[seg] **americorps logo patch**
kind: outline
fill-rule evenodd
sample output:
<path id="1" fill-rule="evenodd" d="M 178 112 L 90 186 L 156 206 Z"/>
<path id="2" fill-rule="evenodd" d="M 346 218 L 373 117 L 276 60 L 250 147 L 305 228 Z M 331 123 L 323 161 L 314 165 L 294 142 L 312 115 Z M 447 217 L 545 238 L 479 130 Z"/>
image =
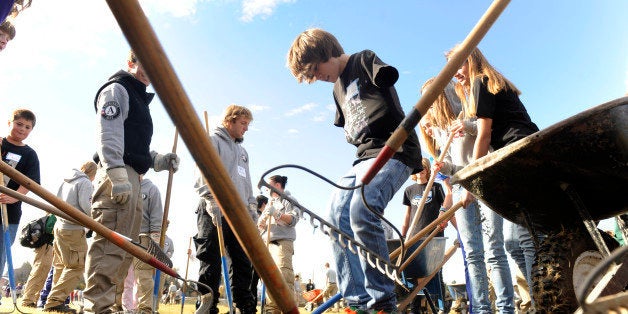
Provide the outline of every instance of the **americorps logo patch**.
<path id="1" fill-rule="evenodd" d="M 110 101 L 106 103 L 105 103 L 101 111 L 101 115 L 104 119 L 108 120 L 112 120 L 116 118 L 120 115 L 120 108 L 119 104 L 115 101 Z"/>

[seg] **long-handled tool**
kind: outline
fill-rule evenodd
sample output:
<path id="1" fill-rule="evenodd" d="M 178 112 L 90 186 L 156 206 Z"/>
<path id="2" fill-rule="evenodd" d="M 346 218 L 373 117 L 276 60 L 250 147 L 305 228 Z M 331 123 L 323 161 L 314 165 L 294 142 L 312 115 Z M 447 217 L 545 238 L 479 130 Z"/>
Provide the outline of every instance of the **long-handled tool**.
<path id="1" fill-rule="evenodd" d="M 437 172 L 432 171 L 429 179 L 427 183 L 423 194 L 411 223 L 408 230 L 412 231 L 417 224 L 421 216 L 423 210 L 430 191 L 436 178 Z M 436 161 L 437 162 L 442 162 L 447 154 L 450 146 L 456 134 L 454 132 L 450 132 L 446 143 L 442 149 L 441 148 L 441 153 Z M 458 116 L 459 119 L 462 115 L 462 111 L 461 111 Z"/>
<path id="2" fill-rule="evenodd" d="M 405 270 L 410 264 L 427 245 L 437 234 L 443 231 L 443 229 L 439 224 L 423 241 L 419 246 L 411 255 L 407 257 L 403 263 L 401 265 L 398 270 L 401 271 Z"/>
<path id="3" fill-rule="evenodd" d="M 169 170 L 166 193 L 164 204 L 160 238 L 159 244 L 160 248 L 164 248 L 166 233 L 168 222 L 169 208 L 172 186 L 173 177 L 174 171 Z M 153 293 L 152 310 L 156 314 L 158 305 L 159 299 L 161 272 L 158 268 L 155 271 Z M 176 153 L 177 149 L 178 137 L 178 132 L 175 128 L 174 142 L 172 150 L 172 153 Z M 184 283 L 184 288 L 186 285 Z"/>
<path id="4" fill-rule="evenodd" d="M 406 240 L 406 245 L 410 246 L 414 244 L 424 237 L 429 233 L 433 231 L 435 227 L 444 222 L 450 220 L 458 209 L 462 208 L 462 200 L 452 206 L 445 212 L 421 230 L 416 234 Z M 389 256 L 391 260 L 398 257 L 401 252 L 401 248 L 398 248 L 391 252 Z"/>
<path id="5" fill-rule="evenodd" d="M 185 276 L 186 281 L 188 277 L 189 264 L 191 256 L 192 250 L 191 251 L 192 246 L 192 242 L 193 238 L 191 237 L 190 237 L 188 249 L 187 254 L 187 258 Z M 184 282 L 184 284 L 182 290 L 181 308 L 181 312 L 179 313 L 183 314 L 184 307 L 186 294 L 187 292 L 187 283 Z"/>
<path id="6" fill-rule="evenodd" d="M 456 72 L 462 65 L 506 7 L 511 0 L 495 0 L 461 44 L 455 53 L 453 54 L 444 67 L 438 74 L 408 115 L 407 115 L 387 141 L 385 145 L 376 158 L 377 159 L 361 180 L 364 184 L 368 184 L 385 164 L 403 144 L 422 116 L 426 113 L 440 93 L 443 91 Z"/>
<path id="7" fill-rule="evenodd" d="M 229 277 L 229 271 L 227 261 L 227 256 L 225 247 L 224 242 L 224 235 L 222 227 L 222 216 L 219 210 L 215 219 L 217 236 L 218 236 L 219 249 L 221 257 L 221 261 L 223 276 L 223 280 L 225 288 L 225 292 L 228 304 L 230 314 L 234 314 L 234 310 L 233 303 L 231 287 Z M 207 135 L 209 135 L 209 130 L 208 115 L 207 111 L 204 111 L 205 127 Z M 205 182 L 207 185 L 207 181 L 205 178 Z"/>
<path id="8" fill-rule="evenodd" d="M 7 267 L 12 300 L 13 302 L 13 310 L 7 313 L 11 313 L 16 310 L 21 313 L 24 313 L 17 305 L 16 285 L 11 251 L 11 245 L 10 232 L 8 224 L 8 217 L 7 213 L 6 204 L 1 204 L 3 233 L 4 239 L 4 244 L 6 255 L 6 261 Z"/>
<path id="9" fill-rule="evenodd" d="M 13 180 L 39 196 L 46 201 L 69 216 L 75 221 L 85 227 L 87 227 L 140 260 L 168 274 L 174 278 L 180 280 L 186 280 L 166 263 L 171 263 L 168 258 L 154 242 L 150 241 L 153 245 L 149 245 L 148 249 L 144 248 L 122 235 L 111 230 L 93 219 L 60 198 L 46 190 L 34 181 L 27 177 L 4 162 L 0 160 L 0 172 L 8 176 Z"/>
<path id="10" fill-rule="evenodd" d="M 266 284 L 262 281 L 261 302 L 261 313 L 265 313 L 266 293 Z M 266 247 L 268 248 L 270 241 L 270 234 L 271 228 L 272 216 L 268 215 L 266 239 Z"/>
<path id="11" fill-rule="evenodd" d="M 403 301 L 398 304 L 398 311 L 403 312 L 406 308 L 413 300 L 416 296 L 418 292 L 422 290 L 427 284 L 440 270 L 443 266 L 453 255 L 459 246 L 459 242 L 455 241 L 453 245 L 448 249 L 444 256 L 443 260 L 435 270 L 430 274 L 426 277 L 418 279 L 417 285 L 409 295 Z"/>
<path id="12" fill-rule="evenodd" d="M 298 313 L 296 302 L 292 296 L 294 292 L 289 288 L 264 245 L 256 226 L 250 217 L 246 204 L 239 196 L 236 189 L 217 152 L 204 131 L 200 120 L 172 66 L 151 25 L 137 0 L 106 0 L 121 29 L 151 80 L 153 86 L 166 110 L 177 127 L 187 147 L 204 177 L 208 180 L 209 186 L 231 228 L 260 276 L 268 285 L 270 294 L 277 300 L 279 309 L 284 313 Z"/>
<path id="13" fill-rule="evenodd" d="M 339 292 L 330 298 L 322 304 L 315 309 L 313 310 L 311 314 L 320 314 L 322 313 L 331 307 L 342 298 L 342 294 Z M 320 294 L 323 295 L 323 293 Z"/>
<path id="14" fill-rule="evenodd" d="M 221 257 L 222 270 L 226 296 L 229 308 L 229 313 L 234 314 L 232 294 L 229 276 L 228 264 L 224 242 L 223 232 L 221 219 L 222 215 L 218 214 L 218 217 L 216 217 L 216 227 L 218 235 L 219 245 Z"/>
<path id="15" fill-rule="evenodd" d="M 11 238 L 11 233 L 9 229 L 8 214 L 6 204 L 2 203 L 1 206 L 1 213 L 3 232 L 4 245 L 6 258 L 6 262 L 8 271 L 9 282 L 13 304 L 13 310 L 7 313 L 11 313 L 16 310 L 21 313 L 25 313 L 20 310 L 17 304 L 16 285 L 14 271 L 12 258 L 11 247 L 12 243 Z M 5 187 L 4 176 L 0 170 L 0 186 L 4 188 Z M 1 156 L 1 150 L 0 153 Z"/>
<path id="16" fill-rule="evenodd" d="M 48 204 L 34 199 L 15 191 L 2 186 L 0 186 L 0 193 L 4 193 L 21 201 L 43 210 L 49 213 L 73 222 L 79 224 L 81 223 L 78 221 L 59 209 Z M 156 256 L 160 252 L 162 248 L 152 242 L 153 241 L 149 242 L 149 248 L 144 247 L 128 238 L 121 235 L 119 236 L 124 238 L 131 242 L 137 246 L 142 248 L 146 250 L 149 254 L 154 251 Z M 183 285 L 187 287 L 187 282 L 190 281 L 187 277 L 187 268 L 186 270 L 186 276 Z M 155 285 L 154 289 L 159 289 L 159 287 Z M 163 256 L 158 258 L 168 258 Z M 161 271 L 158 268 L 157 271 Z M 154 294 L 155 297 L 155 291 Z"/>

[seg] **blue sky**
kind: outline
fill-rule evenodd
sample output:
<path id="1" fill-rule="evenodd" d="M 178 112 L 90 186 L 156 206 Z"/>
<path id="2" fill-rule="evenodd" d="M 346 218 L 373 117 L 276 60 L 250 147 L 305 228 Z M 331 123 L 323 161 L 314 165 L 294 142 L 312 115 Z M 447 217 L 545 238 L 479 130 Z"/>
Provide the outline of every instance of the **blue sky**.
<path id="1" fill-rule="evenodd" d="M 243 1 L 147 0 L 142 5 L 199 116 L 206 110 L 214 123 L 226 105 L 234 102 L 254 110 L 254 120 L 243 142 L 250 155 L 254 187 L 264 171 L 280 164 L 297 164 L 321 173 L 334 181 L 346 171 L 354 158 L 355 149 L 345 142 L 342 130 L 332 126 L 334 111 L 330 83 L 298 84 L 285 66 L 285 55 L 295 36 L 309 27 L 321 27 L 335 34 L 348 54 L 370 48 L 384 61 L 396 67 L 401 74 L 396 86 L 406 113 L 419 99 L 418 89 L 429 77 L 436 76 L 445 63 L 443 53 L 463 40 L 488 7 L 491 1 L 331 1 L 247 0 Z M 124 67 L 129 46 L 104 1 L 74 1 L 71 10 L 52 1 L 36 1 L 16 22 L 17 36 L 2 53 L 0 60 L 2 93 L 0 97 L 0 116 L 5 117 L 16 107 L 28 107 L 38 115 L 38 123 L 27 142 L 37 150 L 41 161 L 43 186 L 54 193 L 68 170 L 78 166 L 96 150 L 93 101 L 97 89 L 109 75 Z M 512 1 L 479 46 L 490 62 L 523 91 L 522 99 L 533 120 L 543 128 L 595 105 L 623 96 L 627 92 L 628 42 L 627 2 L 616 0 L 594 1 L 532 1 Z M 195 209 L 197 199 L 192 189 L 196 168 L 185 146 L 180 141 L 181 169 L 175 176 L 170 211 L 170 235 L 175 241 L 175 266 L 185 270 L 187 241 L 195 234 Z M 299 226 L 294 269 L 304 278 L 317 277 L 326 261 L 330 260 L 327 239 L 302 221 Z M 289 177 L 287 189 L 307 208 L 324 215 L 331 190 L 329 185 L 300 171 L 288 170 L 278 172 Z M 152 148 L 160 152 L 171 151 L 175 128 L 157 97 L 151 105 L 155 127 Z M 404 209 L 399 191 L 386 210 L 386 216 L 400 226 Z M 150 172 L 147 176 L 165 192 L 167 174 Z M 16 245 L 15 264 L 32 258 L 32 254 Z M 25 206 L 24 223 L 40 215 L 41 211 Z M 198 266 L 190 265 L 191 278 L 195 278 Z"/>

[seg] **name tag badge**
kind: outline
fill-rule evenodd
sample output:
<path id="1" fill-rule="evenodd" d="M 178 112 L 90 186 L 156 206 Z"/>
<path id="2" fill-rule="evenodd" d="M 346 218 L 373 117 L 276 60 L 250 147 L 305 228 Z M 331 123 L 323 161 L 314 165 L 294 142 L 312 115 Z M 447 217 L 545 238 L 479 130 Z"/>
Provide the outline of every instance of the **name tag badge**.
<path id="1" fill-rule="evenodd" d="M 346 91 L 345 102 L 357 96 L 358 96 L 359 92 L 358 83 L 358 79 L 356 79 L 350 83 L 347 87 Z"/>
<path id="2" fill-rule="evenodd" d="M 238 174 L 241 176 L 246 178 L 246 172 L 244 168 L 245 167 L 239 166 L 238 165 L 237 171 L 238 169 Z"/>
<path id="3" fill-rule="evenodd" d="M 11 152 L 8 152 L 6 155 L 6 159 L 9 161 L 15 161 L 16 163 L 20 161 L 22 156 Z"/>

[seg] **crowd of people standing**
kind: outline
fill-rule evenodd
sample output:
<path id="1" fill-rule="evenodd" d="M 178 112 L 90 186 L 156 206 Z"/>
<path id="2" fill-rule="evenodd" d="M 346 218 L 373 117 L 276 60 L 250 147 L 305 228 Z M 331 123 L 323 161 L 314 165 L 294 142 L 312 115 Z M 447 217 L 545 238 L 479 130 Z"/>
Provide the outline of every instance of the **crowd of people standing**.
<path id="1" fill-rule="evenodd" d="M 423 212 L 422 224 L 409 229 L 409 221 L 417 212 L 416 205 L 431 171 L 450 176 L 474 161 L 538 131 L 519 98 L 520 91 L 488 62 L 477 47 L 457 72 L 455 78 L 422 119 L 418 128 L 430 154 L 445 153 L 446 160 L 432 164 L 421 156 L 419 137 L 412 130 L 401 147 L 362 190 L 338 189 L 333 192 L 328 208 L 328 222 L 379 256 L 388 257 L 389 249 L 381 218 L 393 197 L 411 176 L 415 182 L 403 197 L 407 212 L 402 225 L 402 237 L 409 237 L 457 202 L 462 202 L 464 208 L 456 213 L 455 224 L 463 248 L 470 306 L 475 314 L 493 312 L 489 294 L 489 281 L 496 294 L 494 306 L 501 313 L 516 312 L 511 270 L 506 255 L 512 256 L 529 287 L 518 293 L 530 293 L 532 264 L 535 256 L 534 242 L 543 234 L 531 234 L 525 227 L 506 221 L 460 185 L 437 187 L 429 194 L 432 208 Z M 131 51 L 127 60 L 127 68 L 115 73 L 97 89 L 93 103 L 96 116 L 96 156 L 75 170 L 61 183 L 57 196 L 113 231 L 145 246 L 163 241 L 161 197 L 156 187 L 143 177 L 149 170 L 177 172 L 180 158 L 174 153 L 160 154 L 150 149 L 154 126 L 149 108 L 154 95 L 145 91 L 151 82 L 137 56 Z M 321 81 L 332 83 L 336 114 L 332 125 L 343 128 L 346 142 L 356 148 L 356 159 L 338 181 L 339 186 L 357 186 L 384 149 L 386 140 L 405 117 L 394 86 L 400 76 L 397 69 L 381 60 L 375 52 L 366 50 L 348 55 L 333 34 L 315 27 L 297 35 L 288 53 L 288 68 L 299 83 Z M 52 265 L 52 286 L 43 309 L 60 312 L 75 312 L 65 302 L 81 278 L 85 280 L 85 310 L 89 313 L 113 313 L 128 309 L 143 313 L 156 311 L 151 289 L 155 283 L 153 268 L 112 243 L 106 235 L 96 234 L 87 246 L 87 229 L 70 217 L 61 217 L 54 230 L 55 242 L 35 250 L 35 267 L 29 278 L 22 306 L 36 307 L 38 286 L 42 286 Z M 286 190 L 288 177 L 280 175 L 271 176 L 269 197 L 261 202 L 252 189 L 249 154 L 242 143 L 253 117 L 251 110 L 238 104 L 225 107 L 221 123 L 207 134 L 250 216 L 288 287 L 296 291 L 293 259 L 299 211 Z M 256 313 L 258 303 L 256 289 L 259 276 L 237 235 L 221 211 L 219 196 L 215 196 L 202 174 L 193 186 L 199 198 L 196 208 L 198 233 L 193 237 L 199 263 L 199 293 L 212 295 L 206 313 L 217 314 L 220 282 L 228 277 L 234 305 L 242 314 Z M 327 263 L 325 300 L 341 292 L 349 313 L 396 313 L 398 301 L 393 281 L 341 243 L 332 240 L 333 268 Z M 37 152 L 23 142 L 35 126 L 35 114 L 26 108 L 13 111 L 9 121 L 9 134 L 2 139 L 2 159 L 35 182 L 41 182 Z M 21 201 L 0 193 L 0 201 L 9 213 L 7 225 L 14 241 L 21 215 Z M 0 28 L 0 51 L 15 35 L 15 30 L 4 22 Z M 281 312 L 277 301 L 268 295 L 264 314 Z M 29 190 L 8 178 L 3 183 L 25 195 Z M 452 144 L 446 152 L 439 151 L 451 134 L 456 134 Z M 126 302 L 124 296 L 134 285 L 136 300 Z M 4 269 L 5 259 L 4 248 L 0 247 L 0 270 Z M 176 293 L 171 282 L 167 293 L 172 300 Z M 456 46 L 446 57 L 458 51 Z M 430 80 L 422 88 L 429 88 Z"/>

